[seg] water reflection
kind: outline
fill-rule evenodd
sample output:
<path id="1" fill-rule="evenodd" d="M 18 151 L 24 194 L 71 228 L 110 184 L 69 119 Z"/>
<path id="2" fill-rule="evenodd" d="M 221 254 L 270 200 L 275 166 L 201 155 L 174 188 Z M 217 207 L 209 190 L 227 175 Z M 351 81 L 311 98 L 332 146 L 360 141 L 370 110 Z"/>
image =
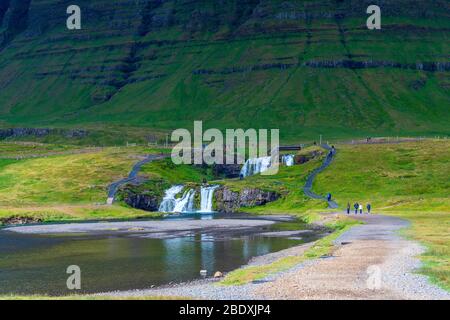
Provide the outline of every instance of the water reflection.
<path id="1" fill-rule="evenodd" d="M 303 241 L 278 237 L 263 237 L 244 230 L 229 235 L 205 233 L 195 233 L 184 237 L 168 239 L 152 239 L 135 237 L 127 235 L 41 236 L 22 235 L 0 230 L 0 294 L 18 293 L 16 294 L 71 294 L 65 287 L 67 277 L 66 270 L 67 266 L 75 264 L 81 267 L 82 276 L 82 293 L 118 290 L 141 289 L 164 284 L 192 280 L 200 278 L 200 270 L 207 270 L 210 277 L 215 271 L 228 272 L 246 263 L 253 257 L 284 249 L 298 244 Z M 201 218 L 215 218 L 210 215 Z"/>

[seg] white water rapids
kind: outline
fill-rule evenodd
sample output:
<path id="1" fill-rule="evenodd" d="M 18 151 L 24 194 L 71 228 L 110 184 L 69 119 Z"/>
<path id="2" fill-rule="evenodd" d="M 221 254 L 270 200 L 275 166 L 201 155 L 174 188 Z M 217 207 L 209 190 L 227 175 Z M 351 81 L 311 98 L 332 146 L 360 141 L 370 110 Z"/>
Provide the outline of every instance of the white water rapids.
<path id="1" fill-rule="evenodd" d="M 201 201 L 200 203 L 201 207 L 199 212 L 212 212 L 213 200 L 213 196 L 214 192 L 219 186 L 215 185 L 217 186 L 213 186 L 201 187 Z"/>
<path id="2" fill-rule="evenodd" d="M 172 213 L 192 213 L 196 212 L 203 213 L 209 213 L 213 212 L 213 199 L 214 191 L 220 186 L 202 186 L 200 192 L 200 209 L 196 210 L 194 202 L 196 191 L 193 189 L 189 189 L 185 190 L 181 197 L 176 198 L 184 189 L 184 185 L 175 185 L 165 191 L 165 195 L 162 202 L 159 207 L 159 212 Z"/>
<path id="3" fill-rule="evenodd" d="M 264 172 L 270 169 L 271 163 L 271 156 L 266 156 L 268 157 L 251 158 L 247 160 L 241 170 L 240 174 L 242 177 L 246 177 Z"/>
<path id="4" fill-rule="evenodd" d="M 294 165 L 294 161 L 295 155 L 288 154 L 290 155 L 283 155 L 282 158 L 282 164 L 286 165 L 287 166 L 292 166 Z"/>
<path id="5" fill-rule="evenodd" d="M 241 170 L 240 174 L 243 178 L 254 175 L 262 173 L 270 169 L 272 164 L 270 155 L 266 157 L 252 158 L 247 160 Z M 283 155 L 281 158 L 281 163 L 286 166 L 294 166 L 294 159 L 295 155 Z"/>

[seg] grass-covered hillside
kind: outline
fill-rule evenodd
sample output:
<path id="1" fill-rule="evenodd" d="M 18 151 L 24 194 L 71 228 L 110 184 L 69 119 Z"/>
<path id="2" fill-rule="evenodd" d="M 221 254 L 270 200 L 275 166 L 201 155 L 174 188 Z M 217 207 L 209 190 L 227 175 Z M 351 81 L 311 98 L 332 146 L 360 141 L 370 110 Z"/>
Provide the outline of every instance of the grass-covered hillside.
<path id="1" fill-rule="evenodd" d="M 433 281 L 446 289 L 450 289 L 450 202 L 449 198 L 450 184 L 449 180 L 450 166 L 450 140 L 427 140 L 418 142 L 383 144 L 337 145 L 337 155 L 330 167 L 317 176 L 313 188 L 315 192 L 326 195 L 329 191 L 340 206 L 338 212 L 344 212 L 347 202 L 353 203 L 372 204 L 374 213 L 398 216 L 411 222 L 411 227 L 402 231 L 404 235 L 421 242 L 427 249 L 420 259 L 424 262 L 421 272 L 431 277 Z M 327 210 L 324 202 L 309 199 L 305 197 L 302 190 L 307 174 L 317 166 L 318 160 L 314 160 L 304 165 L 292 167 L 282 167 L 278 175 L 272 176 L 252 176 L 243 181 L 235 180 L 224 182 L 230 187 L 237 190 L 247 187 L 257 186 L 285 194 L 281 199 L 262 207 L 250 208 L 246 210 L 253 213 L 270 214 L 293 214 L 308 219 L 317 219 L 317 213 L 335 212 L 337 210 Z M 282 267 L 275 264 L 267 267 L 238 271 L 227 281 L 231 283 L 238 282 L 247 277 L 253 278 L 261 274 L 265 275 L 268 269 Z M 315 148 L 306 148 L 302 153 L 312 152 Z"/>
<path id="2" fill-rule="evenodd" d="M 449 175 L 450 171 L 450 141 L 446 140 L 409 143 L 373 145 L 339 146 L 335 162 L 323 173 L 318 176 L 314 189 L 320 192 L 331 191 L 343 210 L 349 200 L 352 205 L 355 201 L 365 204 L 371 202 L 374 212 L 383 214 L 399 216 L 412 222 L 410 229 L 404 231 L 405 235 L 419 241 L 426 246 L 428 250 L 421 258 L 424 263 L 422 271 L 443 287 L 450 289 L 450 201 L 449 197 L 450 189 Z"/>
<path id="3" fill-rule="evenodd" d="M 450 141 L 427 140 L 429 141 L 394 144 L 344 145 L 339 146 L 335 162 L 323 173 L 319 175 L 313 187 L 317 191 L 323 193 L 330 191 L 342 206 L 346 206 L 347 202 L 371 203 L 377 212 L 413 211 L 418 212 L 450 212 L 450 201 L 449 197 L 450 183 L 449 179 L 450 167 Z"/>
<path id="4" fill-rule="evenodd" d="M 68 146 L 28 143 L 28 144 L 4 142 L 0 144 L 0 219 L 16 216 L 44 220 L 61 220 L 111 218 L 131 218 L 139 216 L 151 216 L 151 214 L 118 205 L 112 206 L 105 206 L 107 194 L 107 187 L 111 183 L 127 176 L 133 165 L 145 155 L 151 153 L 158 153 L 162 151 L 140 147 L 120 148 L 81 148 Z"/>
<path id="5" fill-rule="evenodd" d="M 229 128 L 244 127 L 279 128 L 284 140 L 312 137 L 319 133 L 336 137 L 369 135 L 373 133 L 449 134 L 449 51 L 450 5 L 448 1 L 391 0 L 387 1 L 333 0 L 264 1 L 256 0 L 195 1 L 181 0 L 116 0 L 77 0 L 82 12 L 82 30 L 70 31 L 65 28 L 66 10 L 71 1 L 0 0 L 0 126 L 79 127 L 97 127 L 99 123 L 111 126 L 124 125 L 164 130 L 191 126 L 193 120 L 204 120 L 207 127 Z M 369 4 L 380 4 L 382 11 L 382 30 L 370 31 L 365 26 L 367 17 L 366 10 Z"/>

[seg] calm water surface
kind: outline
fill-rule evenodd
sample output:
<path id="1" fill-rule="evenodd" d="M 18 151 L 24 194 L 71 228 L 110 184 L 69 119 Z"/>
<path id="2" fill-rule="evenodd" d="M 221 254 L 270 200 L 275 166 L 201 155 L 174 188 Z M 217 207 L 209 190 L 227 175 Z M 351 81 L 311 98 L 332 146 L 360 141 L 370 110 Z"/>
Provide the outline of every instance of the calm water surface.
<path id="1" fill-rule="evenodd" d="M 266 232 L 276 228 L 289 229 L 290 225 L 281 223 L 274 226 L 234 232 L 228 235 L 205 232 L 192 233 L 188 236 L 170 239 L 153 239 L 139 238 L 132 234 L 72 235 L 39 236 L 18 234 L 0 229 L 0 294 L 49 294 L 53 295 L 75 293 L 66 288 L 67 277 L 66 270 L 69 265 L 77 265 L 81 268 L 82 278 L 82 290 L 76 293 L 90 293 L 117 290 L 142 289 L 160 285 L 198 279 L 200 270 L 208 270 L 210 275 L 217 271 L 227 272 L 247 263 L 252 257 L 274 252 L 317 239 L 318 235 L 314 233 L 302 238 L 276 237 L 269 237 L 258 235 L 261 231 Z"/>

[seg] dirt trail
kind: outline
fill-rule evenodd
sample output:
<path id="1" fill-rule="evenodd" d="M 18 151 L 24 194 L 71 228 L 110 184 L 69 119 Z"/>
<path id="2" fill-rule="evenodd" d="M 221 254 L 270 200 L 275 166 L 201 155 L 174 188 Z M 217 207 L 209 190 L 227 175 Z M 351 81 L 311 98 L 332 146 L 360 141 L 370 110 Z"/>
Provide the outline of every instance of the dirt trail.
<path id="1" fill-rule="evenodd" d="M 313 182 L 317 175 L 322 172 L 331 165 L 337 151 L 325 143 L 321 146 L 329 152 L 326 157 L 324 161 L 320 167 L 315 169 L 307 178 L 305 185 L 303 189 L 305 195 L 311 198 L 321 200 L 327 201 L 329 208 L 336 209 L 338 208 L 338 204 L 332 200 L 328 201 L 326 197 L 317 194 L 312 191 Z"/>
<path id="2" fill-rule="evenodd" d="M 357 215 L 357 219 L 361 220 L 366 224 L 355 226 L 335 241 L 336 248 L 330 257 L 307 261 L 281 273 L 272 275 L 258 281 L 240 286 L 224 286 L 216 285 L 213 279 L 153 289 L 106 293 L 111 296 L 182 296 L 192 298 L 220 300 L 235 299 L 276 299 L 287 299 L 291 300 L 312 299 L 350 300 L 365 299 L 450 299 L 450 293 L 430 284 L 426 277 L 415 273 L 421 262 L 416 257 L 424 250 L 414 242 L 402 239 L 398 234 L 399 230 L 408 226 L 408 222 L 402 219 L 378 215 Z M 278 252 L 272 257 L 258 257 L 255 264 L 265 264 L 285 256 L 305 254 L 306 246 L 301 246 Z"/>
<path id="3" fill-rule="evenodd" d="M 423 249 L 415 243 L 401 238 L 397 233 L 400 229 L 408 226 L 408 222 L 402 219 L 378 215 L 366 215 L 356 217 L 365 223 L 351 229 L 335 241 L 336 249 L 330 257 L 310 261 L 278 277 L 273 281 L 262 284 L 255 289 L 255 295 L 267 299 L 450 299 L 449 293 L 429 283 L 427 277 L 413 273 L 421 266 L 416 256 L 421 253 Z"/>
<path id="4" fill-rule="evenodd" d="M 108 189 L 108 193 L 107 204 L 112 204 L 118 191 L 120 187 L 128 183 L 131 183 L 137 181 L 139 171 L 140 171 L 143 165 L 157 160 L 161 160 L 169 156 L 165 155 L 148 155 L 146 158 L 138 162 L 134 165 L 127 178 L 122 179 L 113 183 L 109 185 Z"/>

